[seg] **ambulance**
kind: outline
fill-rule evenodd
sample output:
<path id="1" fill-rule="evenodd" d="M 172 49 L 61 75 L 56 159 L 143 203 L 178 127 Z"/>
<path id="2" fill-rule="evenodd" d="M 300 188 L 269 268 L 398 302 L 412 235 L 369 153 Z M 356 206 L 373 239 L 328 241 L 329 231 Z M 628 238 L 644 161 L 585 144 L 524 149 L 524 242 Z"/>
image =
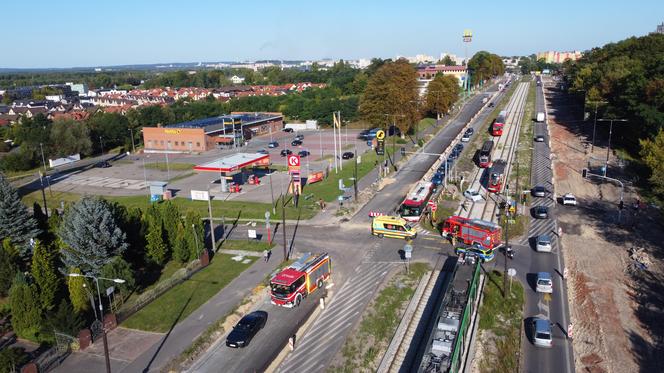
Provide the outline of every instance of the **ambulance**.
<path id="1" fill-rule="evenodd" d="M 396 238 L 413 239 L 416 237 L 417 233 L 415 229 L 411 227 L 405 219 L 399 217 L 387 216 L 377 216 L 373 218 L 372 225 L 372 235 L 375 235 L 381 238 L 384 237 L 391 237 Z"/>

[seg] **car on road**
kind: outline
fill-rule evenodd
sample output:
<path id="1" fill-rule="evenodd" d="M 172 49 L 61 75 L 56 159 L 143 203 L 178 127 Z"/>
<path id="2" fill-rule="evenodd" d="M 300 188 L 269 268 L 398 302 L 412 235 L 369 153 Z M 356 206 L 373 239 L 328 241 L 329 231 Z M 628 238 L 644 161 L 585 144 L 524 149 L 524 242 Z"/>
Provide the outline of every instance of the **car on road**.
<path id="1" fill-rule="evenodd" d="M 470 127 L 464 132 L 467 134 L 471 136 L 474 134 L 474 129 L 471 127 Z"/>
<path id="2" fill-rule="evenodd" d="M 282 131 L 284 132 L 291 133 L 293 132 L 293 128 L 283 128 Z"/>
<path id="3" fill-rule="evenodd" d="M 475 256 L 484 262 L 488 262 L 494 259 L 495 254 L 493 249 L 487 249 L 482 247 L 478 245 L 478 246 L 473 245 L 471 246 L 459 246 L 455 248 L 455 254 L 458 256 L 463 253 L 467 256 Z"/>
<path id="4" fill-rule="evenodd" d="M 552 277 L 549 272 L 538 272 L 536 282 L 536 292 L 543 293 L 553 293 L 553 286 Z"/>
<path id="5" fill-rule="evenodd" d="M 342 159 L 350 159 L 354 158 L 354 153 L 352 152 L 344 152 L 342 155 Z"/>
<path id="6" fill-rule="evenodd" d="M 367 140 L 368 135 L 370 131 L 371 130 L 366 129 L 361 131 L 360 132 L 357 137 L 357 139 L 363 140 Z"/>
<path id="7" fill-rule="evenodd" d="M 473 201 L 473 202 L 477 202 L 482 200 L 483 199 L 479 192 L 473 189 L 468 189 L 463 193 L 464 197 Z"/>
<path id="8" fill-rule="evenodd" d="M 96 164 L 98 165 L 95 165 L 99 168 L 107 168 L 112 167 L 111 164 L 107 161 L 102 161 Z"/>
<path id="9" fill-rule="evenodd" d="M 460 141 L 462 142 L 466 142 L 470 141 L 471 134 L 470 136 L 468 133 L 464 133 L 463 136 L 462 136 Z"/>
<path id="10" fill-rule="evenodd" d="M 300 134 L 299 134 L 293 139 L 296 140 L 303 141 L 304 137 L 304 135 Z"/>
<path id="11" fill-rule="evenodd" d="M 533 216 L 538 219 L 547 219 L 548 217 L 548 208 L 545 206 L 541 205 L 533 208 Z"/>
<path id="12" fill-rule="evenodd" d="M 284 157 L 292 154 L 292 151 L 289 149 L 284 149 L 282 150 L 281 150 L 280 154 L 283 158 Z"/>
<path id="13" fill-rule="evenodd" d="M 531 193 L 533 196 L 538 197 L 545 197 L 548 192 L 548 191 L 545 187 L 541 186 L 536 186 L 532 188 Z"/>
<path id="14" fill-rule="evenodd" d="M 300 140 L 296 140 L 298 139 L 294 140 L 291 143 L 292 146 L 298 146 L 302 145 L 303 142 Z"/>
<path id="15" fill-rule="evenodd" d="M 310 152 L 306 150 L 302 150 L 298 152 L 298 155 L 301 157 L 306 157 L 310 155 Z"/>
<path id="16" fill-rule="evenodd" d="M 250 341 L 257 333 L 261 329 L 265 326 L 268 316 L 267 312 L 263 311 L 254 311 L 244 316 L 233 328 L 233 329 L 226 338 L 226 346 L 234 348 L 242 348 L 248 346 Z"/>
<path id="17" fill-rule="evenodd" d="M 575 196 L 573 194 L 569 193 L 566 194 L 562 196 L 562 204 L 565 205 L 570 205 L 575 206 L 577 205 L 577 201 Z"/>
<path id="18" fill-rule="evenodd" d="M 538 135 L 534 137 L 534 141 L 537 142 L 545 142 L 545 137 L 542 135 Z"/>
<path id="19" fill-rule="evenodd" d="M 454 150 L 455 150 L 460 153 L 463 151 L 464 147 L 464 145 L 460 143 L 458 143 L 454 146 Z"/>
<path id="20" fill-rule="evenodd" d="M 256 151 L 257 153 L 262 154 L 269 154 L 269 151 L 266 149 L 260 149 Z"/>
<path id="21" fill-rule="evenodd" d="M 442 184 L 444 179 L 444 173 L 436 172 L 438 173 L 435 173 L 431 180 L 431 181 L 434 185 L 438 186 Z"/>
<path id="22" fill-rule="evenodd" d="M 495 103 L 494 102 L 490 102 L 488 106 L 489 108 L 493 108 L 495 105 Z"/>
<path id="23" fill-rule="evenodd" d="M 551 348 L 553 344 L 552 337 L 552 325 L 549 319 L 544 318 L 540 317 L 536 317 L 532 319 L 531 328 L 532 332 L 533 343 L 536 347 Z"/>
<path id="24" fill-rule="evenodd" d="M 536 237 L 536 251 L 539 252 L 550 252 L 552 251 L 551 238 L 548 234 L 542 234 Z"/>
<path id="25" fill-rule="evenodd" d="M 277 141 L 273 141 L 268 144 L 268 148 L 275 148 L 279 147 L 279 143 Z"/>

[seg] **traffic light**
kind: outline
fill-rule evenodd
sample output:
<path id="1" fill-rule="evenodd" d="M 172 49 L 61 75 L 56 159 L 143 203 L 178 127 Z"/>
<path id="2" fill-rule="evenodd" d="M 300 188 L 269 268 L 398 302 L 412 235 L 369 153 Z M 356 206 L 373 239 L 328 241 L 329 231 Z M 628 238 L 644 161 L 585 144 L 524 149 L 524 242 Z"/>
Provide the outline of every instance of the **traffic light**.
<path id="1" fill-rule="evenodd" d="M 582 176 L 583 178 L 587 178 L 587 174 L 588 170 L 585 168 L 583 169 L 582 170 Z"/>
<path id="2" fill-rule="evenodd" d="M 619 203 L 619 208 L 620 210 L 624 209 L 624 202 L 622 199 Z"/>

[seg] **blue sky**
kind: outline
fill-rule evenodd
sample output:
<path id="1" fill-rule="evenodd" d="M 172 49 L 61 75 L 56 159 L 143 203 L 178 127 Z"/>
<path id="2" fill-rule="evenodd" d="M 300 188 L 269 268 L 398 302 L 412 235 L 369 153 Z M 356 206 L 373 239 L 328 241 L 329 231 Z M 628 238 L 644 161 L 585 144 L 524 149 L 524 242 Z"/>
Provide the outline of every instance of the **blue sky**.
<path id="1" fill-rule="evenodd" d="M 1 6 L 6 39 L 0 54 L 0 66 L 17 68 L 91 66 L 148 63 L 272 59 L 299 59 L 385 57 L 423 53 L 438 56 L 441 51 L 463 55 L 465 49 L 460 39 L 464 29 L 471 29 L 475 35 L 468 51 L 486 50 L 502 55 L 530 54 L 541 50 L 582 50 L 635 35 L 646 35 L 664 20 L 664 1 L 561 0 L 545 2 L 515 0 L 495 1 L 362 1 L 330 0 L 326 1 L 254 0 L 227 1 L 180 0 L 48 1 L 34 0 L 27 3 L 16 0 L 8 0 Z"/>

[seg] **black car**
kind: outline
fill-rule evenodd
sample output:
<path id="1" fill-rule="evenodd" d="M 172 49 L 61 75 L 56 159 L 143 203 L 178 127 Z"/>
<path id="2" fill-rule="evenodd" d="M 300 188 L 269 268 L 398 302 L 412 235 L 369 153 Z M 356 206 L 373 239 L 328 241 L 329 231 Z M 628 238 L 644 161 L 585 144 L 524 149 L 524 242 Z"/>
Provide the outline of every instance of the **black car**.
<path id="1" fill-rule="evenodd" d="M 541 205 L 533 208 L 533 216 L 538 219 L 547 219 L 548 217 L 548 208 L 545 206 Z"/>
<path id="2" fill-rule="evenodd" d="M 296 140 L 303 141 L 304 137 L 302 134 L 298 134 L 298 136 L 297 134 L 294 140 Z"/>
<path id="3" fill-rule="evenodd" d="M 471 128 L 469 128 L 464 132 L 467 134 L 471 136 L 474 134 L 474 130 L 471 126 Z"/>
<path id="4" fill-rule="evenodd" d="M 303 141 L 295 139 L 297 140 L 293 140 L 291 143 L 292 146 L 298 146 L 302 145 L 302 142 Z"/>
<path id="5" fill-rule="evenodd" d="M 293 129 L 291 128 L 283 128 L 282 130 L 283 132 L 292 133 L 293 131 Z"/>
<path id="6" fill-rule="evenodd" d="M 257 153 L 262 154 L 267 154 L 265 155 L 269 154 L 269 151 L 267 149 L 260 149 L 256 151 Z"/>
<path id="7" fill-rule="evenodd" d="M 107 161 L 102 161 L 98 163 L 97 162 L 97 167 L 102 168 L 107 168 L 111 167 L 111 164 Z"/>
<path id="8" fill-rule="evenodd" d="M 490 102 L 488 106 L 490 108 L 494 107 L 495 106 L 494 102 Z"/>
<path id="9" fill-rule="evenodd" d="M 311 154 L 310 153 L 310 152 L 306 150 L 302 150 L 298 152 L 298 155 L 301 157 L 306 157 Z"/>
<path id="10" fill-rule="evenodd" d="M 459 153 L 464 149 L 464 145 L 460 143 L 457 143 L 454 148 L 454 150 L 458 152 Z"/>
<path id="11" fill-rule="evenodd" d="M 265 326 L 268 316 L 267 312 L 263 311 L 255 311 L 243 317 L 234 327 L 227 337 L 226 342 L 226 346 L 234 348 L 239 348 L 246 347 L 257 332 Z"/>
<path id="12" fill-rule="evenodd" d="M 282 157 L 287 156 L 292 154 L 292 151 L 288 149 L 285 149 L 281 150 L 280 154 Z"/>
<path id="13" fill-rule="evenodd" d="M 548 191 L 545 187 L 541 186 L 536 186 L 531 190 L 531 194 L 536 197 L 545 197 L 548 192 Z"/>
<path id="14" fill-rule="evenodd" d="M 354 158 L 354 153 L 352 152 L 344 152 L 342 156 L 342 159 L 350 159 Z"/>
<path id="15" fill-rule="evenodd" d="M 279 147 L 279 143 L 277 141 L 273 141 L 268 144 L 269 149 L 270 148 L 275 148 Z"/>
<path id="16" fill-rule="evenodd" d="M 367 140 L 368 135 L 370 131 L 371 130 L 363 130 L 358 134 L 357 138 L 363 140 Z"/>

